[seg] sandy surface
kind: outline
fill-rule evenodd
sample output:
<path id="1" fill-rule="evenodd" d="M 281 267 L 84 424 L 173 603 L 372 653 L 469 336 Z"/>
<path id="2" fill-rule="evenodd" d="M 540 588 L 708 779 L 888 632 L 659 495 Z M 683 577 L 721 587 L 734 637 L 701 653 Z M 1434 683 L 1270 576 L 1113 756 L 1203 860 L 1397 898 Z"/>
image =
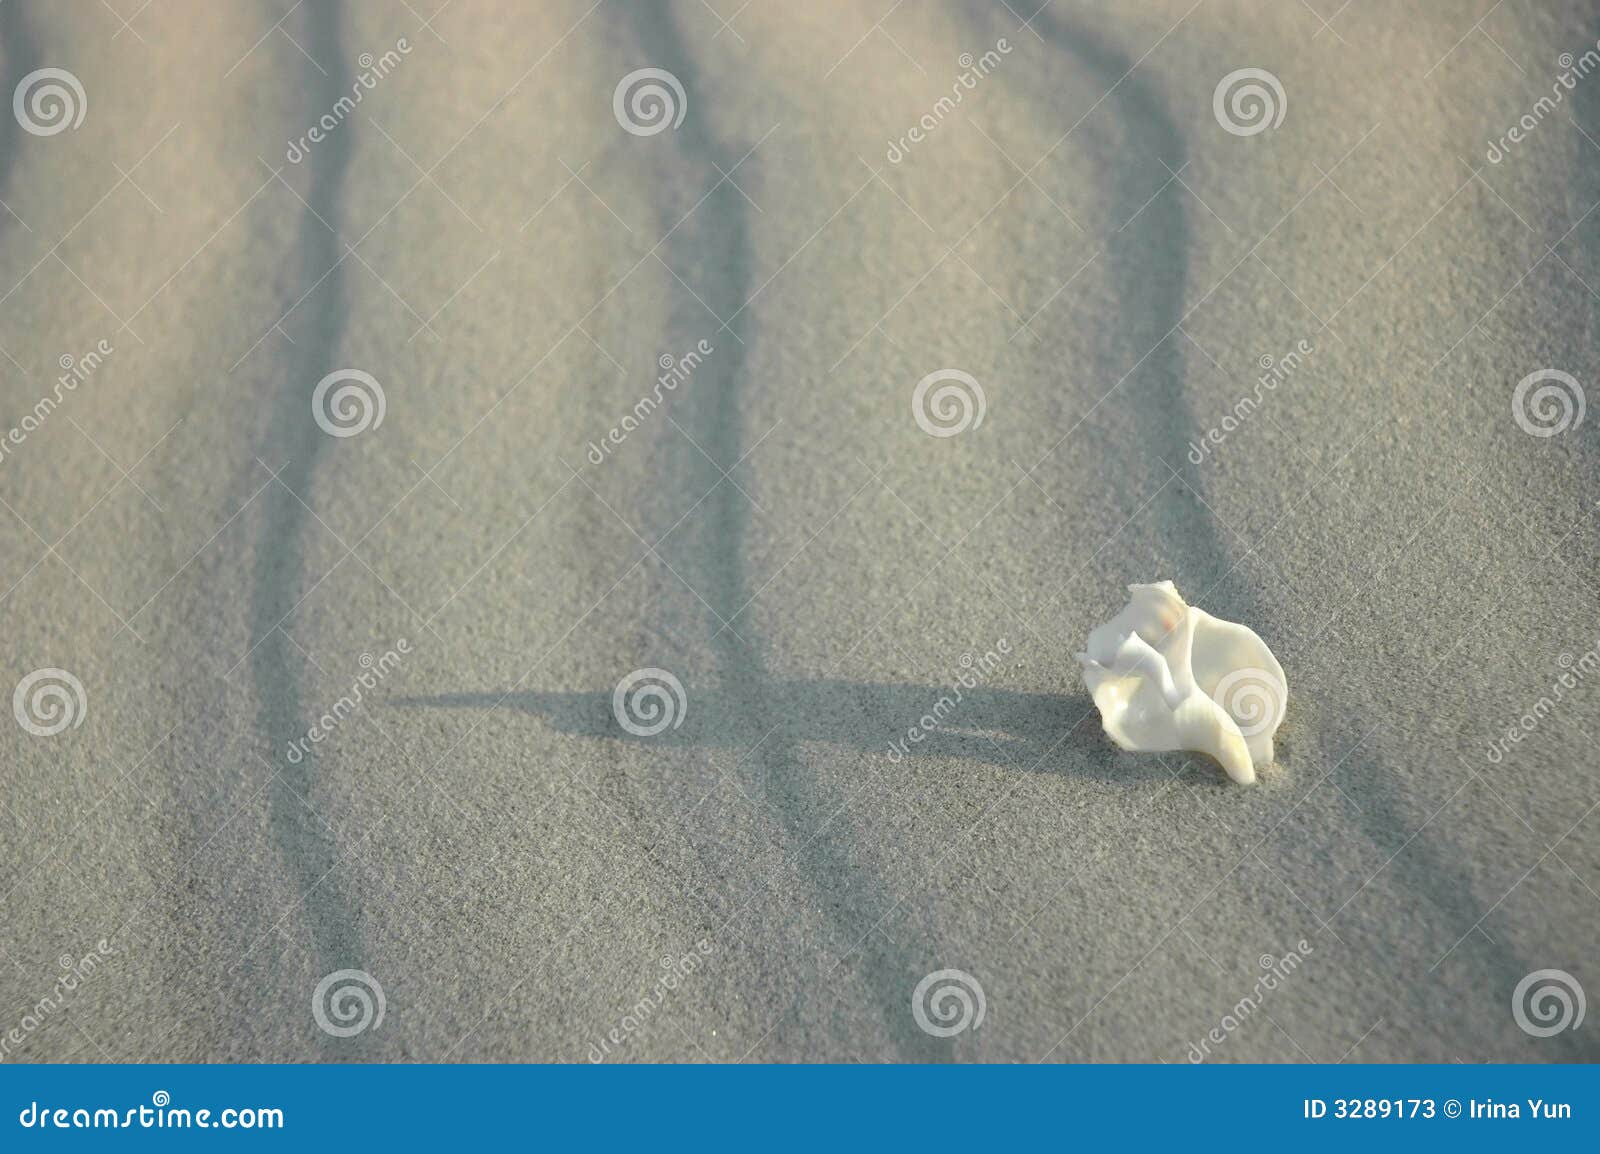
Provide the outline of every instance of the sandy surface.
<path id="1" fill-rule="evenodd" d="M 1600 73 L 1580 80 L 1497 165 L 1484 155 L 1598 36 L 1586 3 L 1192 2 L 1015 4 L 545 3 L 358 3 L 9 3 L 0 6 L 5 94 L 37 68 L 67 68 L 84 87 L 83 123 L 46 136 L 0 119 L 0 425 L 17 428 L 73 358 L 86 373 L 0 461 L 0 604 L 5 692 L 40 668 L 72 673 L 74 725 L 48 737 L 0 724 L 0 1026 L 6 1060 L 1183 1060 L 1213 1028 L 1212 1061 L 1575 1060 L 1600 1056 L 1595 1023 L 1539 1039 L 1517 1027 L 1512 990 L 1531 971 L 1559 968 L 1600 998 L 1600 681 L 1596 511 L 1599 415 L 1549 438 L 1525 434 L 1511 411 L 1519 380 L 1555 368 L 1598 395 Z M 1168 577 L 1208 611 L 1255 626 L 1285 664 L 1293 694 L 1276 765 L 1247 790 L 1204 761 L 1117 753 L 1100 732 L 1072 660 L 1088 630 L 1122 606 L 1124 583 Z M 984 391 L 983 421 L 952 437 L 927 436 L 913 418 L 912 389 L 939 369 L 969 372 Z M 618 80 L 645 66 L 670 71 L 685 91 L 682 123 L 649 136 L 624 132 L 612 108 Z M 612 715 L 613 689 L 638 668 L 669 670 L 685 691 L 680 727 L 634 737 Z M 983 1023 L 946 1039 L 919 1028 L 911 992 L 936 969 L 962 969 L 984 991 Z M 313 420 L 313 389 L 336 369 L 368 372 L 384 392 L 382 424 L 335 438 Z M 1226 133 L 1212 110 L 1218 80 L 1248 66 L 1279 78 L 1286 115 L 1257 135 Z M 384 1017 L 350 1038 L 319 1029 L 312 996 L 323 977 L 354 968 L 383 990 Z M 890 752 L 966 666 L 1010 649 L 927 740 Z M 593 453 L 675 357 L 711 349 L 618 443 Z M 1222 420 L 1300 340 L 1314 350 L 1234 428 Z M 1575 683 L 1495 762 L 1489 746 L 1567 672 Z M 360 705 L 289 754 L 367 671 Z M 339 114 L 370 53 L 394 62 Z M 967 88 L 961 56 L 994 50 Z"/>

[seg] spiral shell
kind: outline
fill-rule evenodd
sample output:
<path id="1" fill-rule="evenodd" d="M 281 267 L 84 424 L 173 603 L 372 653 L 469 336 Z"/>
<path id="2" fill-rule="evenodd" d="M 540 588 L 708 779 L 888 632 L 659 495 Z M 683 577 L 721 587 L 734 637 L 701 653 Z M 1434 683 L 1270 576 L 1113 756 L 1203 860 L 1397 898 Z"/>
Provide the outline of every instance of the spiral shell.
<path id="1" fill-rule="evenodd" d="M 1128 586 L 1132 598 L 1116 618 L 1090 631 L 1085 652 L 1078 653 L 1085 683 L 1099 711 L 1105 732 L 1120 748 L 1132 752 L 1194 751 L 1214 757 L 1232 780 L 1245 785 L 1256 781 L 1256 767 L 1274 761 L 1274 738 L 1287 710 L 1288 690 L 1282 667 L 1261 638 L 1246 626 L 1217 618 L 1185 602 L 1171 581 Z"/>

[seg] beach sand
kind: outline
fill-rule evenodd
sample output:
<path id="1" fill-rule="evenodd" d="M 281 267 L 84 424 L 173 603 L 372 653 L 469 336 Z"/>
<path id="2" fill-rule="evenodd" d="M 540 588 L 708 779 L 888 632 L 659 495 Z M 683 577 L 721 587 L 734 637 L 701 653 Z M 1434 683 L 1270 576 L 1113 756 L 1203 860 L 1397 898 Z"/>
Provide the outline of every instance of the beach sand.
<path id="1" fill-rule="evenodd" d="M 1533 112 L 1597 35 L 1587 4 L 1255 3 L 1026 4 L 419 3 L 59 5 L 0 5 L 5 91 L 46 67 L 79 80 L 84 119 L 46 136 L 0 120 L 0 427 L 1 611 L 5 687 L 59 669 L 73 723 L 51 736 L 0 724 L 0 1031 L 7 1061 L 1572 1061 L 1600 1057 L 1592 1027 L 1539 1038 L 1518 1027 L 1512 992 L 1528 973 L 1556 968 L 1600 996 L 1600 613 L 1597 417 L 1536 437 L 1512 406 L 1520 380 L 1558 369 L 1595 397 L 1600 238 L 1600 74 Z M 1285 666 L 1291 697 L 1274 764 L 1243 789 L 1202 758 L 1121 754 L 1102 733 L 1072 656 L 1136 583 L 1168 579 L 1205 610 L 1256 629 Z M 942 969 L 982 989 L 984 1020 L 945 1038 L 920 1025 L 912 991 Z M 1218 81 L 1244 67 L 1273 75 L 1282 121 L 1239 135 L 1213 109 Z M 384 1015 L 348 1038 L 320 1029 L 313 993 L 342 969 L 382 991 Z M 670 673 L 660 734 L 629 733 L 612 709 L 617 684 L 639 669 Z M 652 67 L 682 122 L 625 130 L 612 99 L 625 74 Z M 954 436 L 912 405 L 917 383 L 942 371 L 975 407 Z M 340 371 L 378 410 L 314 418 L 317 384 Z"/>

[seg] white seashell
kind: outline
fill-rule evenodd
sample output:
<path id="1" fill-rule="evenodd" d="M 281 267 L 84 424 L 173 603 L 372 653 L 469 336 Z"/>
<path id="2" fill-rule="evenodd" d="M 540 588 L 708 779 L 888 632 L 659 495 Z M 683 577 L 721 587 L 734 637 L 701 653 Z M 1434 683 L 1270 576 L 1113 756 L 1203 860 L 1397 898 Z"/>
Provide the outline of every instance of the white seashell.
<path id="1" fill-rule="evenodd" d="M 1102 719 L 1104 731 L 1120 748 L 1133 752 L 1196 751 L 1215 757 L 1233 781 L 1248 785 L 1256 781 L 1256 767 L 1273 761 L 1273 738 L 1287 707 L 1287 682 L 1280 664 L 1259 636 L 1245 625 L 1224 621 L 1186 603 L 1171 581 L 1128 586 L 1132 599 L 1114 619 L 1090 631 L 1085 653 L 1079 653 L 1084 679 Z"/>

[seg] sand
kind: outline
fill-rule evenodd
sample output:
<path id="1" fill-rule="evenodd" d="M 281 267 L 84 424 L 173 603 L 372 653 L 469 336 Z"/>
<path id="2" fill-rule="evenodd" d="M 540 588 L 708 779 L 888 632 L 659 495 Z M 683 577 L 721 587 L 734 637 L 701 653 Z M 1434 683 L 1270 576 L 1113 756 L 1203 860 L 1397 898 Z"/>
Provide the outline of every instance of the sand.
<path id="1" fill-rule="evenodd" d="M 0 456 L 0 615 L 7 689 L 38 669 L 64 669 L 75 723 L 48 737 L 0 724 L 0 1018 L 5 1060 L 312 1061 L 1567 1061 L 1600 1057 L 1591 1027 L 1534 1038 L 1511 1010 L 1524 975 L 1557 968 L 1600 995 L 1600 711 L 1596 425 L 1530 436 L 1512 413 L 1519 380 L 1560 369 L 1595 397 L 1600 75 L 1582 78 L 1493 164 L 1486 155 L 1593 42 L 1588 7 L 1373 4 L 906 5 L 674 3 L 217 5 L 3 5 L 4 91 L 50 66 L 82 82 L 85 118 L 49 136 L 0 119 L 0 426 L 45 414 Z M 1101 733 L 1072 656 L 1135 582 L 1167 578 L 1212 614 L 1252 625 L 1284 663 L 1292 695 L 1275 765 L 1247 790 L 1201 759 L 1120 754 Z M 1287 104 L 1277 126 L 1237 136 L 1213 112 L 1217 82 L 1241 67 L 1269 70 Z M 953 968 L 983 990 L 984 1020 L 948 1038 L 922 1029 L 911 1000 L 924 976 Z M 686 104 L 678 126 L 636 135 L 613 112 L 617 82 L 642 67 L 670 72 Z M 970 375 L 984 406 L 957 435 L 929 436 L 912 411 L 918 381 L 946 369 Z M 384 397 L 361 432 L 335 437 L 312 417 L 317 384 L 343 369 L 367 373 Z M 337 970 L 365 972 L 385 1013 L 349 1038 L 319 1028 L 313 992 Z M 671 673 L 676 726 L 641 737 L 613 715 L 616 685 L 641 668 Z"/>

